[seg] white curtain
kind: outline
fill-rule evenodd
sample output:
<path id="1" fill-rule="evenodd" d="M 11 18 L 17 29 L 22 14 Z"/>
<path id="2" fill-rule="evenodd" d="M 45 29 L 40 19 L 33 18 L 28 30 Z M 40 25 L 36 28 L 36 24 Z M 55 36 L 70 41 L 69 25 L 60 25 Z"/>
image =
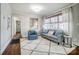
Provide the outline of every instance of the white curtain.
<path id="1" fill-rule="evenodd" d="M 72 36 L 72 8 L 68 8 L 63 10 L 62 11 L 62 18 L 63 22 L 59 27 L 63 29 L 64 31 Z"/>

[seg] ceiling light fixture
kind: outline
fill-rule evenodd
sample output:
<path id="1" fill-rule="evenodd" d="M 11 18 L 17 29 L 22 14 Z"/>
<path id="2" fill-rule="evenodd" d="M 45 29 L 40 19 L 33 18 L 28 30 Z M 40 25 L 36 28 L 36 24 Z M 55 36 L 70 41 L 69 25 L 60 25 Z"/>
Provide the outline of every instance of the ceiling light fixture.
<path id="1" fill-rule="evenodd" d="M 36 5 L 32 5 L 31 8 L 34 12 L 39 12 L 43 9 L 42 6 Z"/>

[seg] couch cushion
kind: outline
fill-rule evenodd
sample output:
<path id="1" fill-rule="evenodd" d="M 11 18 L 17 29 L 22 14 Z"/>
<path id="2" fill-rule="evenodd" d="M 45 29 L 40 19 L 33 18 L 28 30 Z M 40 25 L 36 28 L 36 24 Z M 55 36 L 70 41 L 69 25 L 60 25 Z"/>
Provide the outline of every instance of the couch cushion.
<path id="1" fill-rule="evenodd" d="M 54 32 L 55 31 L 50 31 L 49 30 L 48 35 L 52 35 Z"/>
<path id="2" fill-rule="evenodd" d="M 54 39 L 56 39 L 58 38 L 54 35 L 47 35 L 50 37 Z"/>
<path id="3" fill-rule="evenodd" d="M 48 34 L 49 30 L 43 30 L 42 33 L 47 34 Z"/>
<path id="4" fill-rule="evenodd" d="M 58 30 L 56 31 L 55 32 L 55 36 L 60 36 L 58 35 L 62 36 L 63 35 L 63 31 L 62 30 Z"/>

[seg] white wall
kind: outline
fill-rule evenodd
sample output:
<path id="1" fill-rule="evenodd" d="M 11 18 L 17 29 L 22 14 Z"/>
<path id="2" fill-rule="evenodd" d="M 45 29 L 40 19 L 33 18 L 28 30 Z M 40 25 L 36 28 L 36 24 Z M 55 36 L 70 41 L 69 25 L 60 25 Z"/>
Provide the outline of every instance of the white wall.
<path id="1" fill-rule="evenodd" d="M 0 55 L 1 53 L 1 3 L 0 5 Z"/>
<path id="2" fill-rule="evenodd" d="M 19 21 L 18 17 L 14 16 L 12 18 L 12 38 L 16 33 L 16 21 L 18 20 Z"/>
<path id="3" fill-rule="evenodd" d="M 73 43 L 79 46 L 79 4 L 78 4 L 72 7 L 72 9 L 73 21 L 73 36 L 74 42 Z"/>
<path id="4" fill-rule="evenodd" d="M 9 4 L 4 3 L 6 4 L 2 3 L 1 6 L 1 55 L 5 49 L 10 42 L 11 40 L 11 27 L 9 26 L 8 28 L 8 17 L 11 17 L 11 10 Z M 9 23 L 11 26 L 11 20 L 10 18 L 10 23 Z"/>
<path id="5" fill-rule="evenodd" d="M 16 32 L 16 20 L 15 22 L 14 17 L 12 17 L 12 35 L 13 37 Z"/>
<path id="6" fill-rule="evenodd" d="M 41 17 L 35 16 L 37 15 L 28 14 L 24 14 L 26 15 L 14 15 L 19 18 L 21 22 L 21 33 L 23 37 L 27 37 L 28 33 L 28 32 L 30 29 L 30 18 L 38 18 L 38 32 L 40 30 L 41 26 L 41 19 L 42 21 Z"/>

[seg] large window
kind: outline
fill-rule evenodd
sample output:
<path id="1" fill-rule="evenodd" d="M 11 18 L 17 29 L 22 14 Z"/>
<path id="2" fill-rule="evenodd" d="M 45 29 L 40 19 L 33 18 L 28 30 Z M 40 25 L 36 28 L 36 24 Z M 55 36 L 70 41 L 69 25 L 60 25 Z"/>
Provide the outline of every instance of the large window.
<path id="1" fill-rule="evenodd" d="M 63 18 L 63 16 L 61 15 L 59 15 L 59 23 L 58 21 L 59 25 L 59 29 L 61 29 L 65 31 L 66 32 L 68 32 L 68 19 L 67 18 Z"/>
<path id="2" fill-rule="evenodd" d="M 50 18 L 46 19 L 44 19 L 44 21 L 43 28 L 47 30 L 51 29 L 50 28 Z"/>
<path id="3" fill-rule="evenodd" d="M 43 28 L 49 30 L 60 29 L 65 31 L 68 32 L 68 17 L 63 18 L 65 17 L 62 16 L 67 16 L 68 14 L 63 15 L 61 14 L 47 19 L 44 19 L 44 21 L 43 25 L 44 23 Z"/>
<path id="4" fill-rule="evenodd" d="M 50 24 L 51 22 L 50 26 L 50 29 L 57 29 L 58 27 L 58 17 L 56 16 L 57 17 L 52 17 L 51 20 Z"/>

